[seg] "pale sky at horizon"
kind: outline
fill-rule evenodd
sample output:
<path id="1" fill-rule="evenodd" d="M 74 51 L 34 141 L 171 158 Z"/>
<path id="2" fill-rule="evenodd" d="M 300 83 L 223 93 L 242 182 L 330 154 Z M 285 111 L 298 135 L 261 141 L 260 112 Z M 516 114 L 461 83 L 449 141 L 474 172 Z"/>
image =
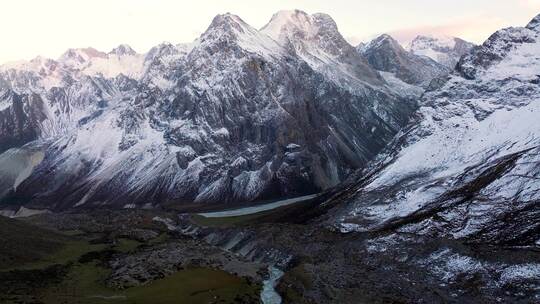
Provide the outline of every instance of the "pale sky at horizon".
<path id="1" fill-rule="evenodd" d="M 264 26 L 275 12 L 284 9 L 300 9 L 310 13 L 323 12 L 331 15 L 337 23 L 342 34 L 352 43 L 368 40 L 381 33 L 390 33 L 400 40 L 406 40 L 417 34 L 440 34 L 457 36 L 473 42 L 480 43 L 496 30 L 510 26 L 524 26 L 540 12 L 540 0 L 456 0 L 450 1 L 428 0 L 275 0 L 228 0 L 207 0 L 185 1 L 163 0 L 3 0 L 0 4 L 0 27 L 2 31 L 2 46 L 0 50 L 0 62 L 31 59 L 39 55 L 55 59 L 68 48 L 91 47 L 107 52 L 121 43 L 127 43 L 141 53 L 164 41 L 175 43 L 191 42 L 204 32 L 215 15 L 228 12 L 238 15 L 249 24 L 257 28 Z"/>

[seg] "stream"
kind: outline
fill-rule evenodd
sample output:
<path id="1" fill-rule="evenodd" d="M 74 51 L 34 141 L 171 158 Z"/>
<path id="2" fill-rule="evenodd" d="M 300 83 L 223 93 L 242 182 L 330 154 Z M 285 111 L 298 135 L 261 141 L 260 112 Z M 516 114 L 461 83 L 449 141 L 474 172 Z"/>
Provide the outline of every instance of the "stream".
<path id="1" fill-rule="evenodd" d="M 261 293 L 261 300 L 263 304 L 281 304 L 282 302 L 281 297 L 275 289 L 278 283 L 280 278 L 284 275 L 284 272 L 277 268 L 273 266 L 269 266 L 268 270 L 269 272 L 269 278 L 263 281 L 263 289 Z"/>

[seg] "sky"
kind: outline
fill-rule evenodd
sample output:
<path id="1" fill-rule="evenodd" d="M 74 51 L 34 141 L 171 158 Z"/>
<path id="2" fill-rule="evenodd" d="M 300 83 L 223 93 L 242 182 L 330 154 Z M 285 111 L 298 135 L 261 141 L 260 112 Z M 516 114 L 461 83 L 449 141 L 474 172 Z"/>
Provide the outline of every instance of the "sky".
<path id="1" fill-rule="evenodd" d="M 215 15 L 228 12 L 239 15 L 243 20 L 257 28 L 263 27 L 275 12 L 285 9 L 300 9 L 310 13 L 325 12 L 335 19 L 342 34 L 353 44 L 368 40 L 379 34 L 389 33 L 403 43 L 418 34 L 448 35 L 457 36 L 480 44 L 496 30 L 510 26 L 523 26 L 540 12 L 540 0 L 326 0 L 195 0 L 190 1 L 166 0 L 1 0 L 0 5 L 0 23 L 2 44 L 0 48 L 0 62 L 31 59 L 39 55 L 55 59 L 68 48 L 93 47 L 103 51 L 108 51 L 120 44 L 127 43 L 139 52 L 146 52 L 153 46 L 165 41 L 174 43 L 191 42 L 204 32 Z"/>

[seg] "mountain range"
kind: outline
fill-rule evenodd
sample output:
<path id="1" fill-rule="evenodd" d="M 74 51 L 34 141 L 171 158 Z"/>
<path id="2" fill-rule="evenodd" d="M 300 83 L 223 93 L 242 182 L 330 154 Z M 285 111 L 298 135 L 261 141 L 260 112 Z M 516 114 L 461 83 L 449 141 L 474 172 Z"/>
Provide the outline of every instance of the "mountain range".
<path id="1" fill-rule="evenodd" d="M 266 26 L 258 30 L 245 23 L 240 17 L 231 14 L 217 15 L 206 31 L 194 43 L 175 45 L 163 43 L 141 56 L 124 44 L 107 54 L 91 48 L 69 50 L 57 60 L 37 58 L 32 61 L 2 66 L 0 74 L 0 145 L 1 151 L 19 147 L 44 154 L 41 161 L 33 166 L 30 175 L 5 189 L 7 204 L 23 201 L 33 208 L 57 209 L 106 205 L 148 207 L 168 203 L 174 204 L 243 202 L 319 192 L 337 184 L 376 156 L 407 121 L 417 106 L 413 98 L 396 90 L 356 49 L 345 41 L 332 18 L 324 14 L 309 15 L 301 11 L 284 11 L 276 14 Z"/>
<path id="2" fill-rule="evenodd" d="M 71 239 L 73 231 L 82 231 L 81 239 L 116 248 L 122 238 L 139 238 L 138 247 L 91 252 L 81 257 L 77 263 L 99 260 L 104 282 L 128 289 L 174 274 L 186 265 L 211 265 L 239 275 L 247 272 L 278 303 L 332 303 L 536 303 L 540 297 L 540 156 L 540 14 L 525 26 L 500 29 L 478 47 L 459 38 L 418 36 L 405 47 L 386 34 L 354 47 L 345 40 L 330 16 L 293 10 L 277 12 L 263 28 L 257 30 L 233 14 L 217 15 L 200 38 L 189 44 L 160 43 L 144 55 L 123 44 L 108 53 L 89 48 L 68 50 L 57 60 L 42 58 L 0 66 L 0 216 L 28 217 L 27 222 L 56 230 L 36 230 L 36 256 L 49 254 Z M 13 220 L 0 220 L 11 243 L 26 239 L 33 226 Z M 4 266 L 10 265 L 7 259 L 34 260 L 38 257 L 7 249 Z M 253 207 L 260 201 L 314 194 L 304 197 Z M 11 291 L 22 279 L 16 277 L 5 289 Z M 0 274 L 12 279 L 21 273 L 5 271 Z M 226 209 L 219 212 L 199 213 L 206 209 Z M 260 266 L 269 267 L 264 280 Z M 70 232 L 66 239 L 55 231 Z"/>

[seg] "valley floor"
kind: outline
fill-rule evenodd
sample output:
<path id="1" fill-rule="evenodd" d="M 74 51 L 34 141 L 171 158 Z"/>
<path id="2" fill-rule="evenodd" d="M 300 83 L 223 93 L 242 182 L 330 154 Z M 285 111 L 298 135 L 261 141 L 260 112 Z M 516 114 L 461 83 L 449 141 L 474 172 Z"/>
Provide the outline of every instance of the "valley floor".
<path id="1" fill-rule="evenodd" d="M 42 227 L 38 228 L 21 221 L 1 218 L 2 234 L 11 235 L 10 239 L 4 239 L 0 252 L 0 303 L 219 303 L 257 303 L 262 286 L 262 275 L 265 270 L 264 266 L 239 259 L 231 254 L 190 238 L 180 238 L 169 232 L 163 225 L 152 221 L 154 213 L 122 212 L 118 220 L 111 220 L 112 213 L 104 212 L 88 216 L 69 214 L 28 218 L 24 220 Z M 27 240 L 28 233 L 34 235 L 34 240 Z M 20 245 L 17 251 L 9 250 Z"/>
<path id="2" fill-rule="evenodd" d="M 223 218 L 207 218 L 199 215 L 133 210 L 111 211 L 94 211 L 83 214 L 43 214 L 16 220 L 0 218 L 2 236 L 12 236 L 0 249 L 0 303 L 280 303 L 310 303 L 533 303 L 540 300 L 540 252 L 535 248 L 499 247 L 477 245 L 431 236 L 425 236 L 389 231 L 373 233 L 354 233 L 344 234 L 323 228 L 309 217 L 318 215 L 316 198 L 257 213 Z M 21 250 L 7 250 L 20 242 L 25 242 Z M 276 295 L 268 278 L 278 279 L 275 283 Z M 34 240 L 25 239 L 32 228 Z M 271 302 L 262 302 L 261 296 L 264 287 L 263 299 Z"/>

